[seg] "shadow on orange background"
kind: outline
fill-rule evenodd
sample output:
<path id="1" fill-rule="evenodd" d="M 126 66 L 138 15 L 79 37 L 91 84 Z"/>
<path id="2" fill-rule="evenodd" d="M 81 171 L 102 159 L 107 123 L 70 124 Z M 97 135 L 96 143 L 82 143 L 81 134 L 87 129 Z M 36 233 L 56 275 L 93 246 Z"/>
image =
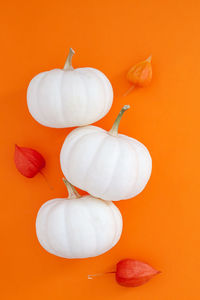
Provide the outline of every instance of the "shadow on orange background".
<path id="1" fill-rule="evenodd" d="M 0 211 L 1 229 L 1 293 L 3 299 L 86 299 L 185 300 L 199 300 L 199 269 L 200 237 L 199 171 L 198 166 L 200 149 L 199 145 L 200 71 L 200 1 L 160 1 L 156 0 L 94 1 L 45 1 L 6 1 L 0 11 L 1 29 L 1 71 L 0 75 L 1 117 L 1 207 Z M 124 104 L 130 104 L 132 109 L 127 112 L 120 125 L 120 132 L 132 136 L 145 144 L 150 151 L 153 161 L 153 171 L 152 176 L 145 190 L 136 198 L 116 203 L 124 216 L 124 228 L 122 238 L 115 248 L 103 255 L 96 258 L 81 260 L 65 260 L 48 254 L 40 247 L 35 234 L 35 220 L 38 209 L 47 200 L 57 197 L 65 197 L 66 191 L 61 179 L 62 175 L 59 163 L 59 152 L 65 137 L 71 129 L 56 129 L 46 128 L 36 123 L 28 113 L 26 105 L 26 90 L 30 79 L 39 72 L 63 66 L 70 46 L 77 50 L 73 60 L 75 67 L 88 66 L 98 68 L 108 76 L 114 88 L 115 98 L 114 104 L 109 114 L 96 124 L 106 129 L 110 129 L 117 113 Z M 117 260 L 128 257 L 145 260 L 163 273 L 145 285 L 132 290 L 117 285 L 112 274 L 93 280 L 86 279 L 88 274 L 112 270 Z M 35 148 L 43 154 L 47 162 L 45 174 L 54 189 L 50 190 L 43 178 L 39 175 L 32 180 L 24 178 L 17 171 L 13 161 L 14 143 L 24 146 Z M 148 57 L 151 53 L 153 57 L 153 80 L 150 87 L 136 90 L 124 99 L 119 97 L 130 87 L 125 77 L 126 71 L 135 63 Z"/>

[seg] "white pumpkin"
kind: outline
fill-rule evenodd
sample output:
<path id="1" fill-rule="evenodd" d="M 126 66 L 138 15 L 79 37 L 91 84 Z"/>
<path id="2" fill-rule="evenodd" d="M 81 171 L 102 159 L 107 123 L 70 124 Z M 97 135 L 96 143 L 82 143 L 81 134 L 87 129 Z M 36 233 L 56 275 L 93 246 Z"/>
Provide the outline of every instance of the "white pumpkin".
<path id="1" fill-rule="evenodd" d="M 93 68 L 81 68 L 73 69 L 71 62 L 74 51 L 71 48 L 64 69 L 55 69 L 36 75 L 30 82 L 27 93 L 27 101 L 29 111 L 33 118 L 41 124 L 49 127 L 60 128 L 87 125 L 97 121 L 107 114 L 111 107 L 113 99 L 113 90 L 109 80 L 101 71 Z"/>
<path id="2" fill-rule="evenodd" d="M 152 168 L 152 162 L 151 157 L 146 147 L 141 143 L 135 139 L 118 133 L 118 128 L 120 120 L 123 114 L 130 106 L 125 105 L 119 114 L 111 130 L 108 132 L 98 127 L 92 126 L 87 126 L 73 130 L 67 137 L 62 147 L 60 157 L 62 171 L 69 182 L 92 195 L 105 200 L 111 200 L 115 201 L 132 198 L 141 192 L 146 185 L 150 177 Z"/>
<path id="3" fill-rule="evenodd" d="M 81 197 L 74 188 L 66 180 L 66 184 L 69 192 L 69 197 L 62 199 L 54 199 L 47 202 L 41 207 L 38 213 L 36 221 L 36 231 L 39 242 L 45 250 L 54 255 L 66 258 L 86 258 L 100 255 L 112 248 L 117 243 L 120 238 L 122 230 L 122 217 L 118 208 L 111 202 L 107 202 L 93 197 L 89 195 Z"/>

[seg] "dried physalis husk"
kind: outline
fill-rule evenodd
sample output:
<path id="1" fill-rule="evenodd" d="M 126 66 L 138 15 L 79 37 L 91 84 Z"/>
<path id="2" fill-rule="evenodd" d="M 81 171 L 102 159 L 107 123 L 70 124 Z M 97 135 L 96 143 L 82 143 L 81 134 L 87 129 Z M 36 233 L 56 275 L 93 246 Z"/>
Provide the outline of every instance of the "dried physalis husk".
<path id="1" fill-rule="evenodd" d="M 34 176 L 40 172 L 41 174 L 41 169 L 44 168 L 45 164 L 45 160 L 43 156 L 37 151 L 31 148 L 24 147 L 20 147 L 17 145 L 15 145 L 15 150 L 14 159 L 17 170 L 24 176 L 30 178 L 34 177 Z"/>
<path id="2" fill-rule="evenodd" d="M 132 85 L 123 95 L 123 97 L 128 95 L 135 87 L 145 87 L 149 85 L 152 79 L 152 66 L 151 62 L 152 58 L 150 55 L 146 60 L 143 61 L 138 63 L 135 65 L 128 71 L 127 76 L 128 81 L 132 83 Z"/>
<path id="3" fill-rule="evenodd" d="M 116 266 L 116 271 L 114 271 L 103 273 L 98 273 L 93 275 L 89 275 L 87 279 L 93 279 L 93 277 L 100 276 L 107 274 L 115 273 L 115 278 L 118 284 L 119 284 L 126 287 L 136 287 L 144 284 L 154 277 L 156 275 L 160 273 L 160 271 L 158 271 L 146 263 L 138 260 L 130 259 L 123 259 L 118 262 Z"/>
<path id="4" fill-rule="evenodd" d="M 158 271 L 152 267 L 148 264 L 137 260 L 129 259 L 125 259 L 118 262 L 116 270 L 116 281 L 121 285 L 128 287 L 136 287 L 144 284 L 154 277 L 156 275 L 160 273 L 160 271 Z"/>
<path id="5" fill-rule="evenodd" d="M 127 79 L 136 87 L 144 87 L 149 85 L 152 79 L 152 66 L 151 62 L 152 58 L 151 56 L 146 59 L 146 60 L 136 64 L 130 69 L 127 75 Z"/>

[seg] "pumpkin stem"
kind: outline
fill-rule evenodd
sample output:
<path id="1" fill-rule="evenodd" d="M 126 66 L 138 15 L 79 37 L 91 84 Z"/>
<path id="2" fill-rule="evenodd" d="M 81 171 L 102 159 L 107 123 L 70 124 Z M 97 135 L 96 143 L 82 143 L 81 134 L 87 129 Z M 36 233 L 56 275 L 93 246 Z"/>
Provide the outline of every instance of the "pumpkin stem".
<path id="1" fill-rule="evenodd" d="M 71 47 L 69 50 L 69 53 L 63 69 L 66 71 L 71 70 L 75 69 L 72 67 L 72 58 L 75 53 L 75 52 Z"/>
<path id="2" fill-rule="evenodd" d="M 67 188 L 68 192 L 68 199 L 75 198 L 79 198 L 81 197 L 79 193 L 77 191 L 73 185 L 71 185 L 71 184 L 67 179 L 63 178 L 63 181 Z"/>
<path id="3" fill-rule="evenodd" d="M 121 110 L 116 119 L 110 131 L 109 132 L 111 135 L 116 136 L 118 135 L 118 129 L 120 121 L 125 111 L 129 109 L 130 107 L 130 105 L 124 105 L 124 106 Z"/>
<path id="4" fill-rule="evenodd" d="M 93 279 L 94 277 L 103 276 L 109 274 L 116 273 L 116 271 L 110 271 L 112 272 L 98 273 L 90 275 L 88 275 L 88 279 Z"/>

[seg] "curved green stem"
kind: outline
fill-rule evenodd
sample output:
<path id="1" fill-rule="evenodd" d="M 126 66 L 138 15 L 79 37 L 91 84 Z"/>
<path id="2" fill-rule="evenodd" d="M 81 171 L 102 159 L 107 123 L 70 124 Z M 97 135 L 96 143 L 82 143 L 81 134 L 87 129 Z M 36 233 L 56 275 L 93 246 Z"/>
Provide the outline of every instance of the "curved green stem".
<path id="1" fill-rule="evenodd" d="M 79 193 L 77 191 L 73 185 L 71 185 L 67 179 L 63 178 L 63 181 L 67 188 L 68 192 L 68 199 L 76 198 L 80 198 L 81 197 Z"/>
<path id="2" fill-rule="evenodd" d="M 73 70 L 74 68 L 72 66 L 72 58 L 75 53 L 75 52 L 71 47 L 69 50 L 69 53 L 63 69 L 63 70 L 67 71 L 69 70 Z"/>
<path id="3" fill-rule="evenodd" d="M 130 107 L 130 105 L 124 105 L 124 106 L 121 110 L 116 119 L 110 131 L 109 132 L 111 135 L 116 136 L 118 135 L 118 130 L 120 121 L 125 111 L 129 109 Z"/>

